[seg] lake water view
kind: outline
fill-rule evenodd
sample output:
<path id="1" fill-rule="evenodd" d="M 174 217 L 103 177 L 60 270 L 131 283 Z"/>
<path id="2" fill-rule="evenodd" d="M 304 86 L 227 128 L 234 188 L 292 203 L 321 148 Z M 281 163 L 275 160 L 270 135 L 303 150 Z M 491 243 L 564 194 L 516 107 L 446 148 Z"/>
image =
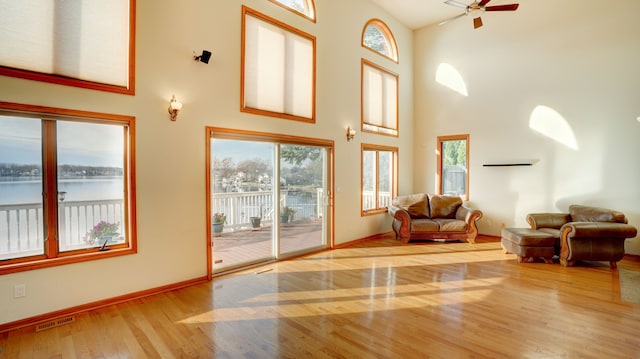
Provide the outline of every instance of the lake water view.
<path id="1" fill-rule="evenodd" d="M 114 199 L 120 199 L 124 198 L 124 182 L 122 177 L 87 177 L 83 178 L 62 179 L 59 182 L 58 192 L 66 192 L 65 201 L 105 200 Z M 0 205 L 13 204 L 38 203 L 42 203 L 42 179 L 26 177 L 4 177 L 0 179 Z"/>

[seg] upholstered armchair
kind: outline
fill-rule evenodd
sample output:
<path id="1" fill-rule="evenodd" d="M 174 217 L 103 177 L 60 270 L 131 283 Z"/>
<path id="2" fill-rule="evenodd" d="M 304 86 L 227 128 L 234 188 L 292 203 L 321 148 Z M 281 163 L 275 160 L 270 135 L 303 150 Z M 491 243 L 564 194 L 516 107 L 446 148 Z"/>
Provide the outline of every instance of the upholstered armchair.
<path id="1" fill-rule="evenodd" d="M 637 235 L 637 229 L 629 224 L 624 214 L 618 211 L 602 208 L 577 205 L 571 205 L 568 213 L 535 213 L 527 215 L 527 220 L 532 229 L 553 234 L 556 238 L 556 251 L 563 266 L 571 266 L 578 260 L 609 261 L 611 268 L 617 268 L 617 263 L 625 256 L 624 241 Z"/>

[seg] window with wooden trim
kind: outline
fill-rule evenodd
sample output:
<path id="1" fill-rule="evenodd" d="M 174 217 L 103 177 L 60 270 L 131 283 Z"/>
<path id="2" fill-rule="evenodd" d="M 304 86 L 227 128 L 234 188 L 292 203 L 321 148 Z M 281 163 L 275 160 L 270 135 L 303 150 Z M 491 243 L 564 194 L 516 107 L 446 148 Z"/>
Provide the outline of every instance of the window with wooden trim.
<path id="1" fill-rule="evenodd" d="M 133 117 L 0 102 L 0 274 L 134 253 L 136 249 L 135 225 L 134 122 Z"/>
<path id="2" fill-rule="evenodd" d="M 381 19 L 370 19 L 365 25 L 362 36 L 362 46 L 379 54 L 397 63 L 398 61 L 398 51 L 396 42 L 392 32 L 386 24 Z"/>
<path id="3" fill-rule="evenodd" d="M 465 200 L 469 199 L 469 134 L 461 134 L 463 135 L 437 136 L 437 188 L 439 194 L 444 194 L 458 196 Z"/>
<path id="4" fill-rule="evenodd" d="M 397 147 L 384 146 L 369 144 L 362 144 L 361 176 L 361 216 L 387 212 L 387 208 L 393 198 L 397 196 L 398 151 Z"/>
<path id="5" fill-rule="evenodd" d="M 241 99 L 243 112 L 313 123 L 315 122 L 315 37 L 269 17 L 243 6 L 242 57 L 242 87 Z"/>
<path id="6" fill-rule="evenodd" d="M 362 125 L 362 131 L 376 133 L 393 136 L 398 136 L 398 75 L 387 70 L 382 67 L 362 59 L 361 107 Z"/>
<path id="7" fill-rule="evenodd" d="M 0 1 L 0 75 L 18 77 L 33 80 L 133 95 L 135 91 L 134 81 L 135 57 L 135 0 L 53 1 L 49 0 L 37 1 Z"/>
<path id="8" fill-rule="evenodd" d="M 313 0 L 268 0 L 276 4 L 294 12 L 314 22 L 316 21 L 315 10 L 315 4 Z"/>

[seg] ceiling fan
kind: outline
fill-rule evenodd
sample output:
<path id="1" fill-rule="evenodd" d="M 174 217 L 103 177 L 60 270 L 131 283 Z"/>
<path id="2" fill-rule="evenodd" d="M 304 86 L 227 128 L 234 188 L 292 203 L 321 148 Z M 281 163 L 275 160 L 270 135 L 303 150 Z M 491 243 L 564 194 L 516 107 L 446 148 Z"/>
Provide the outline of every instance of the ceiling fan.
<path id="1" fill-rule="evenodd" d="M 461 14 L 443 21 L 439 24 L 441 25 L 457 19 L 471 14 L 474 18 L 474 29 L 480 28 L 483 24 L 480 15 L 486 11 L 513 11 L 518 10 L 519 4 L 512 4 L 489 6 L 485 6 L 492 0 L 482 0 L 480 1 L 476 0 L 472 3 L 468 5 L 455 0 L 448 0 L 444 3 L 454 6 L 464 8 L 465 12 Z"/>

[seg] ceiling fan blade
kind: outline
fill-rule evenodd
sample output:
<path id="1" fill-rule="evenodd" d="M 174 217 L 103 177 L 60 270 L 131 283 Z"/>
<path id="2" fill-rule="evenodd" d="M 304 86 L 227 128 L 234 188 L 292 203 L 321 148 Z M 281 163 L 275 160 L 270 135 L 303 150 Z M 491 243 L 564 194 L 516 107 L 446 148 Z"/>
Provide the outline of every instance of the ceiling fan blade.
<path id="1" fill-rule="evenodd" d="M 508 5 L 503 5 L 489 6 L 485 8 L 485 11 L 514 11 L 518 9 L 519 5 L 520 4 L 506 4 Z"/>
<path id="2" fill-rule="evenodd" d="M 459 7 L 467 9 L 466 8 L 469 6 L 466 4 L 464 4 L 455 0 L 448 0 L 444 2 L 450 5 Z"/>
<path id="3" fill-rule="evenodd" d="M 483 26 L 482 19 L 479 17 L 475 18 L 474 19 L 474 29 L 476 29 L 482 26 Z"/>
<path id="4" fill-rule="evenodd" d="M 439 23 L 439 25 L 443 25 L 457 19 L 467 15 L 467 13 L 463 13 L 461 14 L 448 19 L 444 20 L 443 21 Z"/>
<path id="5" fill-rule="evenodd" d="M 485 5 L 491 1 L 492 0 L 482 0 L 478 5 L 481 7 L 485 6 Z"/>

